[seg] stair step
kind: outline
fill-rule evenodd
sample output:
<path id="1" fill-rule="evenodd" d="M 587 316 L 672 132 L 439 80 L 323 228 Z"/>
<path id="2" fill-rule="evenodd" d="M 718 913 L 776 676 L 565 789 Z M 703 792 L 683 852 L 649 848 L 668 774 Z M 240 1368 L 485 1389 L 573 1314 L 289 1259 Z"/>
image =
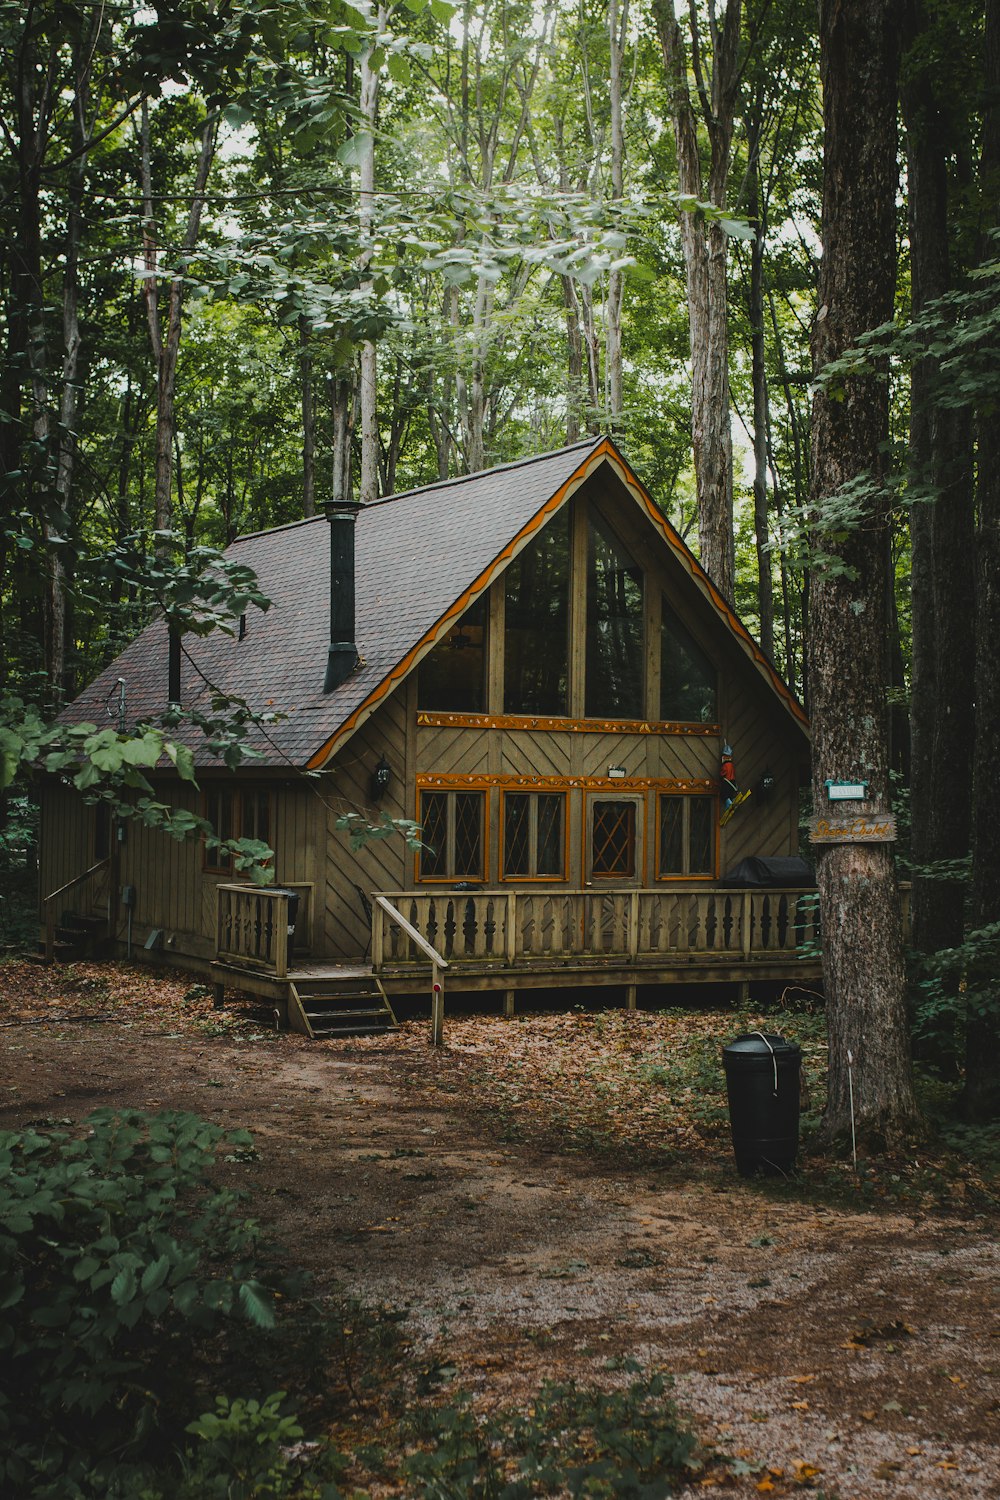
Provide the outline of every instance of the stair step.
<path id="1" fill-rule="evenodd" d="M 386 1023 L 382 1025 L 372 1024 L 348 1024 L 326 1023 L 314 1024 L 310 1022 L 315 1037 L 383 1035 L 400 1029 L 386 1019 Z"/>
<path id="2" fill-rule="evenodd" d="M 318 1019 L 322 1021 L 355 1018 L 375 1017 L 384 1016 L 389 1019 L 388 1013 L 384 1007 L 348 1008 L 321 1010 L 314 1010 L 305 1004 L 303 1008 L 311 1023 Z"/>

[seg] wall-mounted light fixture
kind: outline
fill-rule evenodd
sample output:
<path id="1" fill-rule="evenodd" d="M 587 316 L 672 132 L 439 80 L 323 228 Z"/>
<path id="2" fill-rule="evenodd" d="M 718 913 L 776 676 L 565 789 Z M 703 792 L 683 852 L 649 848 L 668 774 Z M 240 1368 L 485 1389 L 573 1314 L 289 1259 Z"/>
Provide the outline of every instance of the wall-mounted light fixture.
<path id="1" fill-rule="evenodd" d="M 388 790 L 391 778 L 391 769 L 383 754 L 372 772 L 370 791 L 371 800 L 376 803 L 380 802 Z"/>
<path id="2" fill-rule="evenodd" d="M 769 769 L 765 769 L 758 785 L 757 792 L 758 798 L 762 801 L 767 799 L 773 790 L 775 782 L 775 778 Z"/>

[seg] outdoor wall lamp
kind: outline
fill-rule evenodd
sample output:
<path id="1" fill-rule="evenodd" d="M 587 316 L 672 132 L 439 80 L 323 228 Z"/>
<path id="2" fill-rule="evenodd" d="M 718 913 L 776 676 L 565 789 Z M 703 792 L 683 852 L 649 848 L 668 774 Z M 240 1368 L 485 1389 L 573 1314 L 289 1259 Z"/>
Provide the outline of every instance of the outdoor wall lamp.
<path id="1" fill-rule="evenodd" d="M 391 769 L 383 754 L 372 772 L 370 791 L 371 800 L 376 803 L 380 802 L 388 790 L 391 778 Z"/>

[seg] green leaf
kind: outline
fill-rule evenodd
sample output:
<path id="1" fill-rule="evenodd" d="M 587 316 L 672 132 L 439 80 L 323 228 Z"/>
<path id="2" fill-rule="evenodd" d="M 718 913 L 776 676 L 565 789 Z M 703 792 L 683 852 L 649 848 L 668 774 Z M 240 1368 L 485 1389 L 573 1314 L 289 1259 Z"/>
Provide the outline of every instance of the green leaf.
<path id="1" fill-rule="evenodd" d="M 239 1292 L 240 1304 L 248 1318 L 256 1327 L 269 1328 L 274 1327 L 275 1319 L 273 1305 L 268 1293 L 257 1281 L 242 1283 Z"/>

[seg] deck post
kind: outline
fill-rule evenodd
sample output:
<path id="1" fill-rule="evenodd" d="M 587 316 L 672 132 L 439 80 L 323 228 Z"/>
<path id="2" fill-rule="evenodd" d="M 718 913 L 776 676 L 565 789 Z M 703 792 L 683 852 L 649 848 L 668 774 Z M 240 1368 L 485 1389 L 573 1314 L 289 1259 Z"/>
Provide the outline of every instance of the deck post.
<path id="1" fill-rule="evenodd" d="M 637 1005 L 637 987 L 634 982 L 626 986 L 626 1006 L 628 1010 L 636 1011 Z"/>
<path id="2" fill-rule="evenodd" d="M 443 981 L 442 972 L 437 963 L 432 963 L 431 1029 L 431 1045 L 438 1047 L 443 1046 L 444 1000 Z"/>
<path id="3" fill-rule="evenodd" d="M 515 1013 L 515 990 L 509 989 L 504 992 L 503 1013 L 505 1017 L 513 1017 Z"/>

